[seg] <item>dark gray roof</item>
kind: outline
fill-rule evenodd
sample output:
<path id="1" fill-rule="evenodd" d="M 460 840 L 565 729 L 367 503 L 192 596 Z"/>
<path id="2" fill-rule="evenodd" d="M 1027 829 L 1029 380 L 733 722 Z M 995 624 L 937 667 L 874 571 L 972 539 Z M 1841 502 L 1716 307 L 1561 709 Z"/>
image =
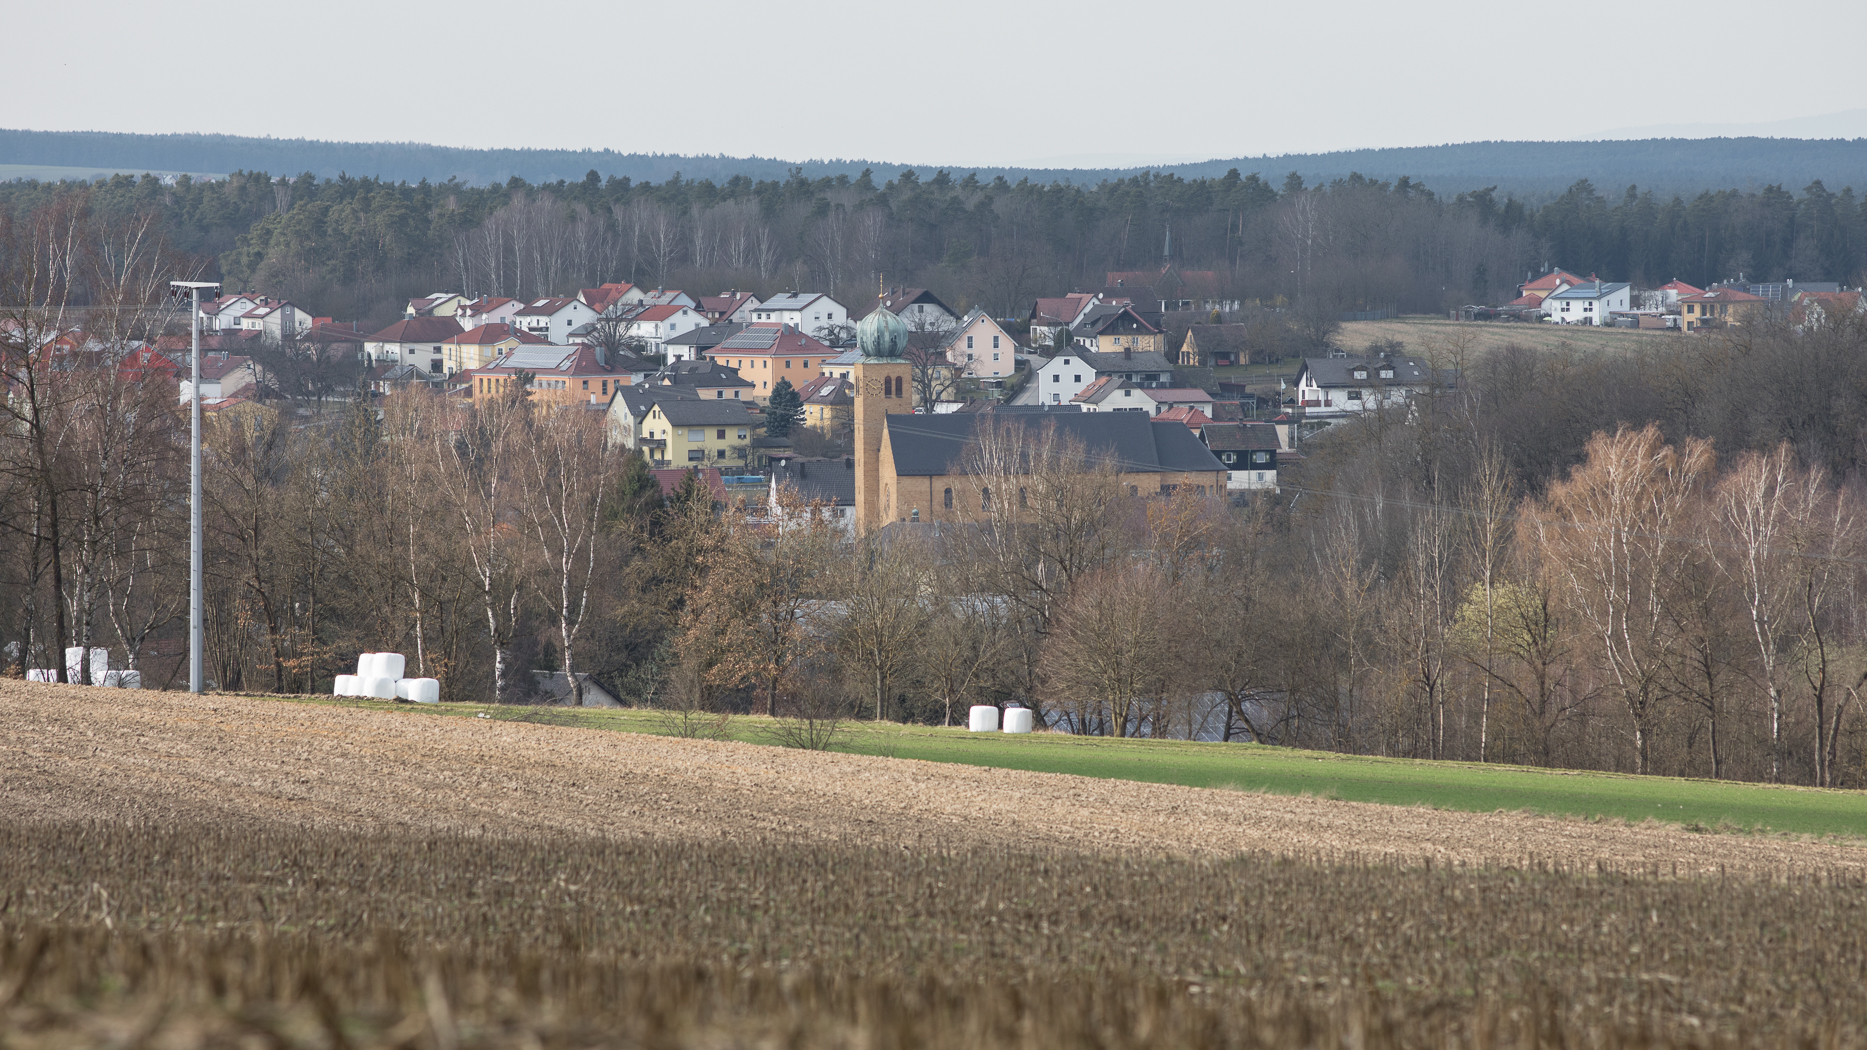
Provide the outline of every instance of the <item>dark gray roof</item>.
<path id="1" fill-rule="evenodd" d="M 991 412 L 936 415 L 890 415 L 885 417 L 897 475 L 928 476 L 962 472 L 966 447 L 979 443 L 981 429 L 995 422 L 1031 428 L 1054 425 L 1059 435 L 1081 442 L 1092 455 L 1112 455 L 1117 469 L 1125 472 L 1216 471 L 1226 469 L 1184 424 L 1176 422 L 1157 423 L 1140 413 L 1004 413 Z"/>
<path id="2" fill-rule="evenodd" d="M 762 421 L 762 417 L 747 410 L 752 403 L 740 400 L 694 400 L 678 398 L 669 400 L 658 400 L 657 405 L 673 426 L 697 426 L 718 425 L 743 426 Z"/>
<path id="3" fill-rule="evenodd" d="M 1358 356 L 1350 357 L 1306 358 L 1303 366 L 1318 386 L 1348 386 L 1374 382 L 1427 383 L 1431 374 L 1428 364 L 1416 358 L 1401 356 L 1386 358 Z M 1380 365 L 1391 363 L 1394 369 L 1393 379 L 1383 380 L 1379 377 Z M 1368 368 L 1368 379 L 1354 379 L 1350 371 L 1358 366 Z"/>
<path id="4" fill-rule="evenodd" d="M 1274 426 L 1267 424 L 1215 423 L 1204 426 L 1204 434 L 1208 448 L 1230 450 L 1280 450 L 1281 446 Z"/>
<path id="5" fill-rule="evenodd" d="M 721 323 L 696 328 L 688 332 L 664 340 L 664 344 L 691 346 L 701 349 L 707 349 L 716 346 L 745 329 L 748 325 L 741 323 Z"/>
<path id="6" fill-rule="evenodd" d="M 754 385 L 740 376 L 737 370 L 713 360 L 673 362 L 648 378 L 647 384 L 659 387 L 740 387 L 751 389 Z"/>
<path id="7" fill-rule="evenodd" d="M 699 400 L 698 396 L 689 389 L 685 390 L 677 386 L 624 386 L 616 388 L 615 397 L 621 399 L 629 412 L 637 419 L 643 418 L 655 403 L 682 400 Z"/>
<path id="8" fill-rule="evenodd" d="M 1098 373 L 1157 372 L 1171 372 L 1174 366 L 1163 354 L 1153 351 L 1142 351 L 1131 354 L 1086 351 L 1075 354 Z"/>
<path id="9" fill-rule="evenodd" d="M 765 324 L 757 326 L 748 326 L 717 344 L 719 349 L 770 349 L 776 344 L 786 327 L 773 324 Z"/>
<path id="10" fill-rule="evenodd" d="M 1608 296 L 1630 287 L 1627 283 L 1601 282 L 1589 281 L 1552 294 L 1545 299 L 1589 299 Z"/>
<path id="11" fill-rule="evenodd" d="M 819 501 L 831 506 L 853 506 L 855 501 L 855 473 L 853 465 L 847 458 L 794 458 L 774 467 L 771 476 L 774 484 L 782 483 L 793 489 L 807 501 Z"/>

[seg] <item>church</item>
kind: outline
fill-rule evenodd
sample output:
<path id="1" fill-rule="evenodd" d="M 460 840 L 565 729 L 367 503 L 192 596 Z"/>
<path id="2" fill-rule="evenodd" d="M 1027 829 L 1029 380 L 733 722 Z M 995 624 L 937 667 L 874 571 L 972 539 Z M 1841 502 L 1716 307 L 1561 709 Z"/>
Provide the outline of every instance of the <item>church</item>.
<path id="1" fill-rule="evenodd" d="M 907 326 L 888 309 L 876 309 L 860 322 L 856 336 L 861 357 L 853 365 L 856 523 L 864 531 L 896 522 L 977 522 L 992 496 L 974 477 L 974 453 L 989 436 L 1028 433 L 1032 442 L 1059 439 L 1080 447 L 1092 460 L 1110 465 L 1116 482 L 1134 497 L 1172 492 L 1183 486 L 1221 497 L 1226 491 L 1227 469 L 1183 422 L 1157 422 L 1145 413 L 1089 413 L 995 410 L 945 415 L 913 415 L 910 387 L 911 367 L 904 358 L 909 336 Z"/>

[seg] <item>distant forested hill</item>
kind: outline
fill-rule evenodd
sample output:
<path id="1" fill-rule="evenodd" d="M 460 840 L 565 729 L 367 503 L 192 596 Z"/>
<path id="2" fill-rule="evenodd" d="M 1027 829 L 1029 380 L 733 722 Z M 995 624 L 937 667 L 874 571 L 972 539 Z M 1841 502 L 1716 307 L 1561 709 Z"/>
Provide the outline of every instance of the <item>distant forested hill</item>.
<path id="1" fill-rule="evenodd" d="M 1496 142 L 1225 159 L 1153 167 L 1185 178 L 1218 177 L 1233 168 L 1280 184 L 1285 174 L 1296 170 L 1310 185 L 1358 174 L 1385 181 L 1405 176 L 1444 195 L 1489 186 L 1534 203 L 1555 197 L 1580 178 L 1615 191 L 1632 184 L 1666 195 L 1690 195 L 1705 189 L 1753 190 L 1777 183 L 1795 191 L 1820 178 L 1830 188 L 1867 187 L 1867 140 L 1731 138 L 1569 142 Z M 910 166 L 929 176 L 940 167 L 938 156 L 901 163 L 860 160 L 791 161 L 766 158 L 528 149 L 471 150 L 414 143 L 351 143 L 209 135 L 142 135 L 95 132 L 50 132 L 0 129 L 0 165 L 44 165 L 136 173 L 150 171 L 310 173 L 326 179 L 342 174 L 408 182 L 457 180 L 472 185 L 503 183 L 515 175 L 533 184 L 580 180 L 587 172 L 659 184 L 678 172 L 687 180 L 783 179 L 796 167 L 807 178 L 856 176 L 866 167 L 885 179 Z M 946 165 L 957 176 L 973 170 L 981 177 L 1091 185 L 1150 169 L 969 168 Z"/>

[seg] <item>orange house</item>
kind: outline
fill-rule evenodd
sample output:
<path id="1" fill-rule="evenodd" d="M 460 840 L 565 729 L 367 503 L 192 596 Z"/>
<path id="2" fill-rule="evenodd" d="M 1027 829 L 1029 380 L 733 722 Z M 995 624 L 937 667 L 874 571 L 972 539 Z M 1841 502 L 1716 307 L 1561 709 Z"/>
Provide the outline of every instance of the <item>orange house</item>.
<path id="1" fill-rule="evenodd" d="M 772 390 L 780 380 L 788 379 L 793 388 L 800 388 L 807 382 L 819 376 L 823 363 L 838 352 L 826 344 L 786 324 L 762 322 L 752 324 L 703 354 L 709 358 L 736 370 L 751 386 L 751 395 L 759 404 L 768 401 Z"/>
<path id="2" fill-rule="evenodd" d="M 567 346 L 546 344 L 521 346 L 505 352 L 488 367 L 470 372 L 470 393 L 476 402 L 500 396 L 524 375 L 531 376 L 530 398 L 535 403 L 563 406 L 582 403 L 607 405 L 616 390 L 630 383 L 631 374 L 611 367 L 599 361 L 597 349 L 587 346 Z"/>

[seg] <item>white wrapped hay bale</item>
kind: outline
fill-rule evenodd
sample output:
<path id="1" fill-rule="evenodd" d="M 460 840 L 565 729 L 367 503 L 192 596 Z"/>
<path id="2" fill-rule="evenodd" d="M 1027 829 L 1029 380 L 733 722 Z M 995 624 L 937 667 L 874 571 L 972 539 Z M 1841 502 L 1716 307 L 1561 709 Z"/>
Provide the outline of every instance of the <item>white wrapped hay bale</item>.
<path id="1" fill-rule="evenodd" d="M 975 705 L 970 708 L 969 719 L 969 732 L 994 732 L 999 730 L 999 712 L 996 707 L 989 705 Z"/>
<path id="2" fill-rule="evenodd" d="M 380 653 L 375 654 L 379 661 L 377 672 L 378 676 L 395 680 L 403 678 L 406 670 L 406 662 L 403 655 L 396 653 Z"/>
<path id="3" fill-rule="evenodd" d="M 90 680 L 92 684 L 103 685 L 109 670 L 109 650 L 105 648 L 89 648 Z M 69 647 L 64 650 L 68 681 L 75 683 L 82 682 L 86 651 L 85 647 Z"/>
<path id="4" fill-rule="evenodd" d="M 402 700 L 406 700 L 410 699 L 409 688 L 409 684 L 412 680 L 404 678 L 399 678 L 395 680 L 395 698 Z"/>
<path id="5" fill-rule="evenodd" d="M 439 704 L 439 683 L 437 679 L 431 678 L 404 679 L 406 686 L 406 698 L 416 703 L 429 704 Z"/>
<path id="6" fill-rule="evenodd" d="M 335 677 L 333 692 L 333 696 L 344 697 L 355 696 L 357 689 L 358 675 L 340 674 Z"/>
<path id="7" fill-rule="evenodd" d="M 1004 719 L 1003 732 L 1010 734 L 1028 734 L 1033 731 L 1034 715 L 1030 708 L 1008 708 L 1004 713 Z"/>
<path id="8" fill-rule="evenodd" d="M 118 687 L 126 689 L 143 689 L 142 676 L 140 670 L 127 670 L 111 673 L 119 676 Z"/>
<path id="9" fill-rule="evenodd" d="M 396 694 L 395 680 L 387 677 L 378 677 L 365 680 L 362 695 L 371 698 L 382 699 L 394 699 Z"/>

